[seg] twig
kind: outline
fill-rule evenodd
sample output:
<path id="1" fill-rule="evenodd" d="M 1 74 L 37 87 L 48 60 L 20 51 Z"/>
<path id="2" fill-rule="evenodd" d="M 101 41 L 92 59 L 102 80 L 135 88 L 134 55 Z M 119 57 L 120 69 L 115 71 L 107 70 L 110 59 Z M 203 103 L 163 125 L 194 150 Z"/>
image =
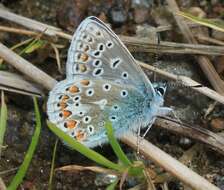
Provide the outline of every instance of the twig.
<path id="1" fill-rule="evenodd" d="M 35 85 L 27 81 L 20 76 L 15 74 L 4 71 L 0 71 L 0 89 L 3 90 L 14 92 L 27 95 L 40 97 L 44 94 L 42 91 L 35 87 Z"/>
<path id="2" fill-rule="evenodd" d="M 140 146 L 140 152 L 149 159 L 153 161 L 164 168 L 167 171 L 171 173 L 176 177 L 194 189 L 199 190 L 219 190 L 219 188 L 215 186 L 196 173 L 194 172 L 178 161 L 149 142 L 145 140 L 142 140 L 139 146 Z M 137 138 L 134 134 L 130 133 L 127 132 L 122 139 L 122 141 L 126 144 L 127 144 L 136 150 L 136 146 Z"/>
<path id="3" fill-rule="evenodd" d="M 216 39 L 212 38 L 199 34 L 195 35 L 195 37 L 200 41 L 208 42 L 211 43 L 219 45 L 224 46 L 224 42 Z"/>
<path id="4" fill-rule="evenodd" d="M 204 45 L 196 44 L 198 45 L 193 44 L 175 43 L 174 42 L 160 41 L 159 46 L 155 41 L 151 40 L 148 38 L 142 38 L 119 35 L 120 39 L 128 46 L 130 51 L 139 52 L 165 53 L 172 54 L 191 54 L 210 55 L 223 55 L 224 53 L 224 47 L 218 46 Z"/>
<path id="5" fill-rule="evenodd" d="M 12 22 L 16 22 L 16 23 L 21 25 L 27 27 L 27 23 L 29 23 L 30 27 L 34 29 L 36 31 L 41 31 L 39 32 L 45 31 L 46 34 L 50 36 L 54 36 L 56 35 L 56 31 L 60 31 L 60 29 L 52 26 L 47 25 L 31 19 L 18 15 L 3 9 L 4 8 L 0 8 L 0 14 L 2 18 L 8 18 L 6 19 Z"/>
<path id="6" fill-rule="evenodd" d="M 50 43 L 50 44 L 52 47 L 55 53 L 55 56 L 58 68 L 58 71 L 62 74 L 61 64 L 60 57 L 58 49 L 54 43 Z"/>
<path id="7" fill-rule="evenodd" d="M 193 80 L 188 77 L 179 75 L 174 75 L 176 74 L 169 73 L 160 69 L 156 68 L 152 66 L 139 61 L 137 61 L 138 64 L 147 69 L 157 73 L 158 74 L 165 77 L 175 81 L 178 83 L 182 84 L 184 86 L 191 88 L 191 89 L 203 94 L 209 97 L 214 100 L 218 101 L 220 103 L 224 104 L 224 96 L 209 88 L 204 86 L 201 84 Z"/>
<path id="8" fill-rule="evenodd" d="M 202 142 L 207 145 L 214 150 L 218 152 L 223 155 L 224 155 L 224 139 L 218 135 L 204 128 L 197 126 L 191 126 L 181 123 L 180 125 L 177 121 L 171 120 L 166 119 L 168 118 L 160 118 L 156 120 L 155 125 L 160 126 L 158 127 L 166 129 L 174 133 L 180 134 L 184 136 L 186 136 L 192 139 Z"/>
<path id="9" fill-rule="evenodd" d="M 55 80 L 48 75 L 44 72 L 40 70 L 36 67 L 34 66 L 26 60 L 24 59 L 2 44 L 0 42 L 0 57 L 2 58 L 13 66 L 21 72 L 26 75 L 31 79 L 35 81 L 36 83 L 40 84 L 49 90 L 56 84 L 56 80 Z"/>
<path id="10" fill-rule="evenodd" d="M 12 27 L 2 26 L 0 26 L 0 31 L 8 32 L 13 33 L 25 35 L 31 36 L 35 36 L 38 35 L 38 32 L 28 30 L 24 29 L 20 29 Z"/>
<path id="11" fill-rule="evenodd" d="M 89 170 L 90 171 L 98 173 L 109 174 L 113 175 L 120 176 L 120 173 L 119 173 L 115 171 L 110 169 L 106 169 L 102 167 L 96 166 L 87 166 L 83 167 L 85 166 L 75 165 L 65 165 L 67 166 L 63 166 L 59 168 L 56 168 L 55 171 L 61 171 L 76 172 Z"/>
<path id="12" fill-rule="evenodd" d="M 217 91 L 221 94 L 224 94 L 224 83 L 216 71 L 214 67 L 208 58 L 204 56 L 197 56 L 196 58 L 202 70 L 207 77 L 211 84 L 214 88 Z M 194 44 L 198 44 L 197 42 L 183 18 L 175 14 L 175 12 L 176 14 L 179 10 L 178 6 L 175 0 L 167 0 L 168 5 L 171 10 L 176 21 L 186 40 L 190 43 Z"/>
<path id="13" fill-rule="evenodd" d="M 6 190 L 6 187 L 1 177 L 0 179 L 0 190 Z"/>
<path id="14" fill-rule="evenodd" d="M 127 45 L 128 45 L 130 50 L 145 52 L 149 52 L 158 53 L 158 49 L 160 53 L 184 54 L 192 54 L 213 55 L 224 55 L 224 47 L 194 44 L 175 43 L 171 42 L 161 41 L 159 47 L 158 44 L 148 39 L 132 37 L 124 36 L 119 36 L 123 42 Z M 26 18 L 26 22 L 23 22 L 23 21 L 25 17 L 22 17 L 13 13 L 3 10 L 0 7 L 0 17 L 11 21 L 26 27 L 32 30 L 42 32 L 46 29 L 45 35 L 49 35 L 50 37 L 54 36 L 55 37 L 59 37 L 70 40 L 72 39 L 72 35 L 68 34 L 64 32 L 59 28 L 53 27 L 49 25 L 30 19 Z M 28 35 L 37 35 L 37 32 L 32 31 L 13 28 L 6 27 L 2 27 L 2 30 L 5 31 Z M 34 25 L 34 21 L 35 23 L 37 25 Z M 5 17 L 8 16 L 10 17 Z M 1 26 L 0 29 L 1 31 Z"/>

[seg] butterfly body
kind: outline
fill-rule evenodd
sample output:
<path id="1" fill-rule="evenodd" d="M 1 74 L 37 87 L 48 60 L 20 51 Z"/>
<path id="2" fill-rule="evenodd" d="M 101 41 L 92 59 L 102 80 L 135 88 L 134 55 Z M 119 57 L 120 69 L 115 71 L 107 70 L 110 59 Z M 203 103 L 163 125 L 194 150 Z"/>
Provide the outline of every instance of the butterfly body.
<path id="1" fill-rule="evenodd" d="M 120 137 L 128 130 L 136 131 L 140 127 L 144 127 L 153 123 L 157 115 L 163 114 L 170 110 L 162 108 L 163 102 L 163 96 L 156 91 L 139 66 L 136 64 L 134 59 L 116 35 L 103 23 L 95 17 L 90 17 L 85 19 L 77 30 L 73 38 L 68 54 L 66 73 L 67 77 L 66 80 L 59 82 L 50 93 L 48 103 L 48 112 L 49 120 L 57 125 L 60 129 L 84 144 L 89 147 L 94 147 L 107 142 L 106 131 L 104 127 L 105 122 L 111 120 L 116 137 Z"/>

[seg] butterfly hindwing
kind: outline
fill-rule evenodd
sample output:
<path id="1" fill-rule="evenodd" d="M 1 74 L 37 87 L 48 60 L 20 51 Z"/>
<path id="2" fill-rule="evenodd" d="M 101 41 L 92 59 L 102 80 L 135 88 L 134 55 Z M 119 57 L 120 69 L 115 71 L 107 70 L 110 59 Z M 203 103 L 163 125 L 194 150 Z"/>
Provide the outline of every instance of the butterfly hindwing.
<path id="1" fill-rule="evenodd" d="M 110 29 L 103 23 L 95 17 L 89 17 L 82 22 L 78 28 L 72 40 L 71 46 L 69 48 L 66 72 L 68 79 L 74 79 L 78 75 L 83 75 L 93 77 L 100 79 L 105 79 L 109 80 L 114 81 L 121 84 L 128 84 L 134 86 L 142 91 L 146 92 L 152 96 L 154 96 L 154 90 L 151 83 L 145 75 L 141 68 L 136 63 L 134 59 L 127 49 L 112 30 Z"/>
<path id="2" fill-rule="evenodd" d="M 48 106 L 48 113 L 50 121 L 56 124 L 60 129 L 89 147 L 93 147 L 100 144 L 104 143 L 107 139 L 104 126 L 105 122 L 108 120 L 112 121 L 116 136 L 121 136 L 124 131 L 138 126 L 136 122 L 142 121 L 143 110 L 145 107 L 145 100 L 141 93 L 131 85 L 123 86 L 110 81 L 92 78 L 88 78 L 81 76 L 75 79 L 60 81 L 50 93 L 47 108 Z"/>

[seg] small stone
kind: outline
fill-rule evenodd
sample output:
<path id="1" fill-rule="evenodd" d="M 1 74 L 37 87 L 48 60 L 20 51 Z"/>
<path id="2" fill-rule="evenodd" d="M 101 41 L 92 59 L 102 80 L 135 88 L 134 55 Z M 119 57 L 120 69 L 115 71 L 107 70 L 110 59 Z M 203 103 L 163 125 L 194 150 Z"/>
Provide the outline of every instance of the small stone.
<path id="1" fill-rule="evenodd" d="M 201 18 L 205 18 L 206 17 L 206 13 L 199 7 L 191 7 L 188 11 L 189 13 L 197 17 Z"/>
<path id="2" fill-rule="evenodd" d="M 181 138 L 180 138 L 179 142 L 180 146 L 184 149 L 187 149 L 191 147 L 192 145 L 192 140 L 188 138 L 184 137 L 183 137 Z"/>
<path id="3" fill-rule="evenodd" d="M 137 24 L 141 24 L 147 21 L 149 17 L 149 10 L 146 8 L 135 8 L 134 11 L 134 20 Z"/>
<path id="4" fill-rule="evenodd" d="M 214 65 L 216 69 L 216 71 L 220 74 L 224 73 L 224 56 L 220 56 L 215 59 L 215 64 Z"/>
<path id="5" fill-rule="evenodd" d="M 224 39 L 224 32 L 219 31 L 215 30 L 212 30 L 212 37 L 218 40 L 219 40 L 223 41 Z M 220 23 L 223 23 L 221 20 Z"/>
<path id="6" fill-rule="evenodd" d="M 77 27 L 80 23 L 87 15 L 88 8 L 89 4 L 89 1 L 87 0 L 69 0 L 64 2 L 57 12 L 57 14 L 56 18 L 59 25 L 61 27 L 68 30 L 73 31 L 74 31 L 74 28 L 78 28 Z"/>
<path id="7" fill-rule="evenodd" d="M 120 7 L 112 7 L 109 11 L 108 17 L 111 23 L 114 25 L 118 27 L 122 25 L 126 22 L 128 17 L 127 14 L 127 13 L 123 7 L 119 6 Z"/>
<path id="8" fill-rule="evenodd" d="M 222 118 L 216 118 L 212 120 L 210 124 L 213 131 L 218 132 L 222 131 L 223 129 L 224 131 L 224 119 Z"/>

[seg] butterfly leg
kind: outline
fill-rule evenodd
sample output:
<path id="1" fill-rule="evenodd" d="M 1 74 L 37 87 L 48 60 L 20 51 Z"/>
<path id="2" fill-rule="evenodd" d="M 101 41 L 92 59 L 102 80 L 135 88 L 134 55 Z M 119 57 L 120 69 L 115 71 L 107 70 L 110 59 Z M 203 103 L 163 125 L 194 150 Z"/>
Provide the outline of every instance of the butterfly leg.
<path id="1" fill-rule="evenodd" d="M 146 131 L 144 133 L 142 137 L 140 134 L 141 127 L 138 128 L 137 143 L 137 153 L 139 156 L 139 150 L 140 148 L 139 147 L 141 142 L 144 138 L 152 126 L 154 122 L 155 118 L 153 118 L 151 122 L 149 124 Z"/>

